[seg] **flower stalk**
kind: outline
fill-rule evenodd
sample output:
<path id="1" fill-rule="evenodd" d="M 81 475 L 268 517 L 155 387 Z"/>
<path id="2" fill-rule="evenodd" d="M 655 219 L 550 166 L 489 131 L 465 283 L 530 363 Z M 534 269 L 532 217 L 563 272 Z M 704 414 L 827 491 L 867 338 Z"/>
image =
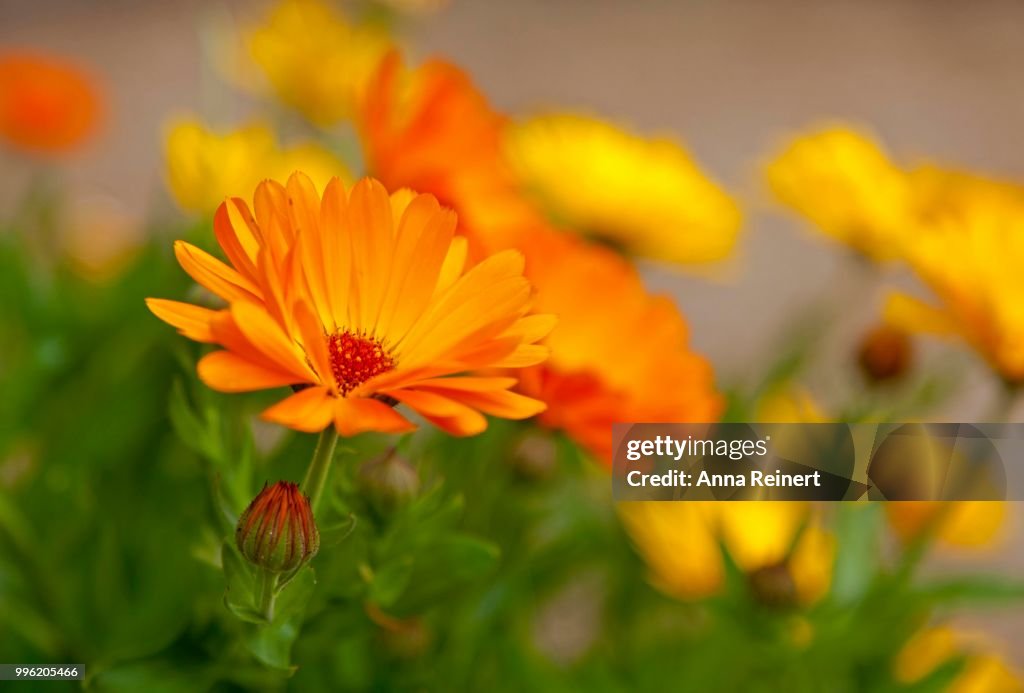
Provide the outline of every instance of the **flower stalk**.
<path id="1" fill-rule="evenodd" d="M 274 608 L 278 589 L 278 575 L 268 570 L 260 570 L 261 574 L 259 601 L 259 610 L 268 623 L 272 623 L 274 616 Z"/>
<path id="2" fill-rule="evenodd" d="M 315 512 L 327 480 L 334 452 L 338 438 L 338 434 L 333 426 L 327 426 L 320 435 L 312 460 L 301 485 L 302 490 L 310 499 L 310 507 Z"/>

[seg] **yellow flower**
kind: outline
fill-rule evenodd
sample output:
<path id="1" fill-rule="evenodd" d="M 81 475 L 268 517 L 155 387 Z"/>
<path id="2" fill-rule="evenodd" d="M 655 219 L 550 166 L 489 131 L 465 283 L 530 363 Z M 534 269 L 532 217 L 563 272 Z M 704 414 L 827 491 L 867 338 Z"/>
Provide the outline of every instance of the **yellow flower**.
<path id="1" fill-rule="evenodd" d="M 252 31 L 247 42 L 251 56 L 262 70 L 281 101 L 296 109 L 312 122 L 321 126 L 330 126 L 353 116 L 368 83 L 391 44 L 385 32 L 373 26 L 351 24 L 331 6 L 318 0 L 284 0 L 275 7 L 265 24 Z"/>
<path id="2" fill-rule="evenodd" d="M 830 421 L 813 397 L 803 388 L 783 386 L 772 390 L 765 394 L 757 404 L 756 412 L 758 421 L 770 423 L 825 423 Z"/>
<path id="3" fill-rule="evenodd" d="M 846 244 L 873 260 L 893 259 L 898 253 L 898 239 L 908 215 L 911 198 L 909 184 L 903 172 L 891 162 L 880 146 L 869 135 L 838 125 L 795 138 L 766 166 L 765 173 L 771 190 L 780 202 L 808 220 L 820 231 Z"/>
<path id="4" fill-rule="evenodd" d="M 958 337 L 972 346 L 1007 383 L 1024 383 L 1024 206 L 976 202 L 957 205 L 956 213 L 941 214 L 920 227 L 903 249 L 903 258 L 917 276 L 938 298 L 937 306 L 903 294 L 890 295 L 885 312 L 887 322 L 904 330 Z"/>
<path id="5" fill-rule="evenodd" d="M 199 121 L 183 118 L 170 127 L 166 141 L 167 181 L 174 198 L 183 209 L 204 214 L 212 212 L 225 198 L 248 195 L 264 178 L 285 178 L 295 170 L 304 170 L 321 190 L 333 175 L 347 180 L 348 175 L 343 163 L 328 151 L 313 143 L 303 143 L 287 149 L 280 148 L 271 129 L 263 124 L 253 124 L 231 131 L 220 133 L 209 130 Z"/>
<path id="6" fill-rule="evenodd" d="M 67 202 L 69 213 L 65 222 L 61 224 L 61 239 L 65 257 L 73 271 L 84 279 L 101 284 L 115 279 L 127 268 L 136 257 L 145 240 L 145 234 L 140 220 L 119 201 L 109 196 L 94 193 L 73 195 Z"/>
<path id="7" fill-rule="evenodd" d="M 683 599 L 701 598 L 714 594 L 721 589 L 725 575 L 721 546 L 725 547 L 738 566 L 754 580 L 764 571 L 782 570 L 800 604 L 811 603 L 824 595 L 830 583 L 835 539 L 825 532 L 815 520 L 812 507 L 808 503 L 779 501 L 752 501 L 748 502 L 632 502 L 619 504 L 625 527 L 650 570 L 652 583 L 667 594 Z M 793 543 L 802 527 L 802 532 L 794 548 Z"/>
<path id="8" fill-rule="evenodd" d="M 894 672 L 897 679 L 905 684 L 912 684 L 924 678 L 978 638 L 965 635 L 944 626 L 924 629 L 913 636 L 899 653 L 894 664 Z M 965 665 L 949 689 L 950 693 L 1009 693 L 1024 690 L 1024 680 L 997 655 L 989 653 L 968 655 Z"/>
<path id="9" fill-rule="evenodd" d="M 941 167 L 933 164 L 923 164 L 909 170 L 907 175 L 911 188 L 913 207 L 918 216 L 917 221 L 925 224 L 943 219 L 962 219 L 978 209 L 1001 209 L 1009 211 L 1020 210 L 1024 205 L 1024 186 L 1009 181 L 994 179 L 963 171 Z"/>
<path id="10" fill-rule="evenodd" d="M 938 540 L 951 546 L 967 548 L 984 546 L 998 539 L 1007 514 L 1006 503 L 998 501 L 900 501 L 885 503 L 886 515 L 893 530 L 905 541 L 910 541 L 928 531 L 933 531 Z"/>
<path id="11" fill-rule="evenodd" d="M 535 118 L 510 126 L 506 138 L 507 152 L 514 171 L 560 224 L 609 242 L 627 251 L 645 257 L 679 263 L 700 263 L 721 259 L 732 251 L 742 218 L 736 204 L 702 173 L 690 156 L 678 143 L 668 138 L 644 139 L 602 121 L 577 115 L 559 114 Z"/>

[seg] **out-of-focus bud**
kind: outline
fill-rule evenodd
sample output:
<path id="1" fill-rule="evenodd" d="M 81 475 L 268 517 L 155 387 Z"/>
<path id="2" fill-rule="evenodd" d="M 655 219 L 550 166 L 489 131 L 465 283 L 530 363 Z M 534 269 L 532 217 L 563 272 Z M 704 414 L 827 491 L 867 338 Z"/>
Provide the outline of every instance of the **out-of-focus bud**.
<path id="1" fill-rule="evenodd" d="M 522 437 L 514 446 L 508 460 L 517 474 L 527 481 L 541 481 L 552 476 L 556 465 L 557 448 L 554 438 L 549 432 L 537 430 L 531 430 Z"/>
<path id="2" fill-rule="evenodd" d="M 409 463 L 392 449 L 380 457 L 367 462 L 360 468 L 358 477 L 361 488 L 378 511 L 384 512 L 392 510 L 412 500 L 419 493 L 420 481 L 418 473 Z"/>
<path id="3" fill-rule="evenodd" d="M 903 330 L 887 325 L 883 325 L 873 329 L 865 335 L 859 348 L 858 361 L 862 372 L 869 381 L 876 382 L 888 381 L 899 377 L 906 373 L 911 365 L 913 356 L 913 348 L 910 338 Z"/>
<path id="4" fill-rule="evenodd" d="M 795 606 L 798 602 L 797 586 L 792 573 L 786 562 L 782 562 L 758 568 L 749 574 L 748 578 L 751 591 L 758 603 L 773 608 L 785 608 Z"/>
<path id="5" fill-rule="evenodd" d="M 237 546 L 244 557 L 255 565 L 272 572 L 279 573 L 289 572 L 296 569 L 312 558 L 318 552 L 320 540 L 319 534 L 308 499 L 293 482 L 280 481 L 271 486 L 266 485 L 241 515 L 236 531 Z"/>

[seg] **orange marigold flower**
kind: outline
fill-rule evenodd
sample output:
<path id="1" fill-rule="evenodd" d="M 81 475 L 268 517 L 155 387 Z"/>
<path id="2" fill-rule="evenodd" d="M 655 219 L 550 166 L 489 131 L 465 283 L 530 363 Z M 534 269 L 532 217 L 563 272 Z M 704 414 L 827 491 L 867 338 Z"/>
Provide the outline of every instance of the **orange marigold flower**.
<path id="1" fill-rule="evenodd" d="M 711 365 L 689 349 L 687 324 L 669 298 L 648 294 L 635 268 L 611 250 L 545 229 L 537 229 L 519 236 L 519 246 L 527 256 L 526 274 L 538 291 L 538 310 L 559 315 L 559 322 L 546 341 L 552 352 L 548 361 L 523 375 L 523 391 L 549 404 L 540 421 L 554 428 L 562 429 L 606 463 L 610 463 L 612 452 L 611 424 L 632 421 L 662 422 L 717 421 L 723 403 L 714 388 Z"/>
<path id="2" fill-rule="evenodd" d="M 298 391 L 264 412 L 263 418 L 303 431 L 320 431 L 332 423 L 346 437 L 365 431 L 402 432 L 415 428 L 393 405 L 403 404 L 452 435 L 472 435 L 486 428 L 484 413 L 506 418 L 528 418 L 545 409 L 543 403 L 510 391 L 516 378 L 480 373 L 483 369 L 518 368 L 544 361 L 548 349 L 536 344 L 555 325 L 552 315 L 527 314 L 533 299 L 531 286 L 523 275 L 524 257 L 516 251 L 500 252 L 470 267 L 466 263 L 466 244 L 453 236 L 457 218 L 431 195 L 401 191 L 390 196 L 379 182 L 365 178 L 348 191 L 334 178 L 320 196 L 307 176 L 295 173 L 285 186 L 268 179 L 256 188 L 253 214 L 243 200 L 231 197 L 217 209 L 214 230 L 230 265 L 181 240 L 174 247 L 180 264 L 197 282 L 229 303 L 226 309 L 214 310 L 168 300 L 148 299 L 152 312 L 192 339 L 224 347 L 199 360 L 199 377 L 213 389 L 229 392 L 292 386 Z"/>
<path id="3" fill-rule="evenodd" d="M 432 193 L 459 212 L 459 231 L 467 236 L 476 254 L 514 248 L 526 255 L 526 275 L 538 290 L 538 310 L 559 315 L 559 323 L 546 342 L 552 352 L 548 362 L 523 374 L 522 390 L 550 405 L 541 421 L 564 431 L 607 463 L 611 460 L 611 423 L 618 421 L 716 421 L 723 405 L 714 388 L 710 365 L 688 349 L 686 322 L 669 299 L 648 294 L 635 268 L 612 251 L 550 228 L 540 213 L 526 200 L 506 159 L 503 143 L 504 117 L 495 112 L 467 76 L 456 67 L 440 61 L 428 62 L 413 71 L 405 71 L 394 53 L 384 63 L 369 88 L 360 126 L 371 172 L 392 186 L 407 186 Z"/>
<path id="4" fill-rule="evenodd" d="M 492 110 L 485 97 L 460 68 L 441 60 L 431 60 L 412 70 L 405 69 L 398 54 L 393 52 L 385 58 L 369 86 L 358 124 L 361 133 L 369 171 L 391 189 L 406 187 L 431 193 L 458 213 L 461 232 L 468 235 L 472 242 L 482 242 L 484 234 L 494 235 L 496 225 L 505 228 L 538 222 L 538 214 L 522 195 L 517 180 L 504 155 L 504 117 Z"/>
<path id="5" fill-rule="evenodd" d="M 101 114 L 101 99 L 97 88 L 91 77 L 74 65 L 49 56 L 16 53 L 0 56 L 0 136 L 14 146 L 27 151 L 51 154 L 60 153 L 73 149 L 82 143 L 97 129 Z"/>

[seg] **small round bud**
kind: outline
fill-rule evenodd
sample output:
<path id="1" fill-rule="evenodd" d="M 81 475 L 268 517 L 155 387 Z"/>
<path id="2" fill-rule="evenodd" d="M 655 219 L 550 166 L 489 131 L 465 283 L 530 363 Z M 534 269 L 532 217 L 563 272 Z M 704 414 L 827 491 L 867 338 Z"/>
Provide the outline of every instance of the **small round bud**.
<path id="1" fill-rule="evenodd" d="M 873 329 L 865 335 L 861 343 L 858 354 L 858 361 L 862 372 L 869 381 L 876 382 L 888 381 L 899 377 L 906 373 L 912 363 L 913 351 L 911 340 L 905 332 L 894 327 L 883 325 Z"/>
<path id="2" fill-rule="evenodd" d="M 554 473 L 556 468 L 557 446 L 554 437 L 546 431 L 531 431 L 521 437 L 513 447 L 507 458 L 515 473 L 526 481 L 537 482 L 550 478 Z"/>
<path id="3" fill-rule="evenodd" d="M 785 608 L 795 606 L 798 602 L 797 585 L 787 564 L 783 562 L 758 568 L 749 574 L 748 578 L 751 591 L 757 602 L 765 606 L 775 608 Z"/>
<path id="4" fill-rule="evenodd" d="M 308 499 L 293 482 L 280 481 L 271 486 L 266 485 L 241 515 L 236 530 L 236 543 L 243 556 L 253 564 L 271 572 L 282 573 L 295 570 L 313 557 L 319 549 L 319 534 Z"/>
<path id="5" fill-rule="evenodd" d="M 405 459 L 396 454 L 395 450 L 390 450 L 382 456 L 364 463 L 359 471 L 359 484 L 378 511 L 389 511 L 410 501 L 418 494 L 420 486 L 419 474 Z"/>

